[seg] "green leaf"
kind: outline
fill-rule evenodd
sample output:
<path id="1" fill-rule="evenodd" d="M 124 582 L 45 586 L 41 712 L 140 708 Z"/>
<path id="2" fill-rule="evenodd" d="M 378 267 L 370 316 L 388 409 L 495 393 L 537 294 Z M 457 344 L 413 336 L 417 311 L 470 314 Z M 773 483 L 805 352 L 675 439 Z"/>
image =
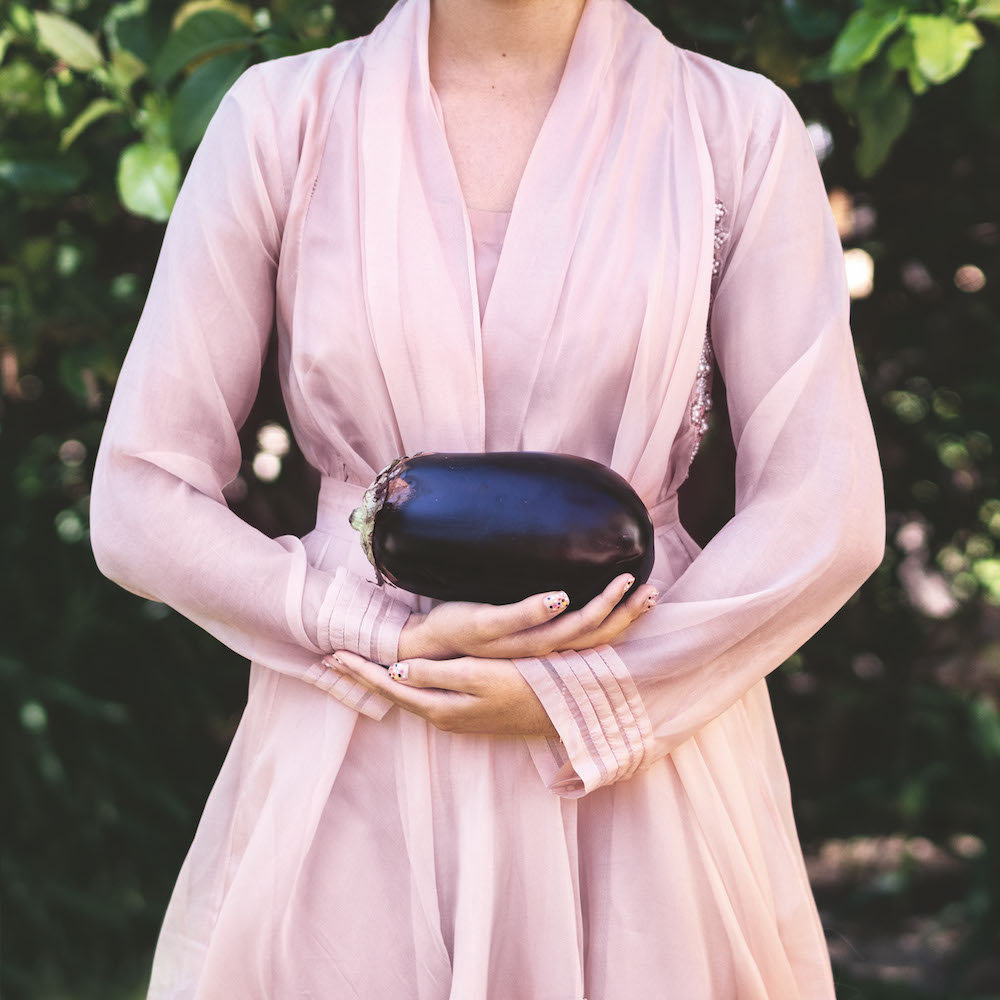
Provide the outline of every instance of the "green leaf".
<path id="1" fill-rule="evenodd" d="M 887 60 L 890 67 L 894 70 L 905 70 L 912 90 L 916 94 L 922 94 L 929 88 L 930 83 L 922 74 L 917 65 L 913 39 L 910 34 L 904 33 L 890 47 L 887 52 Z"/>
<path id="2" fill-rule="evenodd" d="M 222 49 L 236 45 L 249 45 L 254 39 L 253 31 L 242 21 L 231 14 L 218 10 L 204 10 L 189 17 L 168 38 L 163 48 L 151 65 L 150 78 L 157 85 L 164 85 L 177 73 L 191 62 Z"/>
<path id="3" fill-rule="evenodd" d="M 855 115 L 863 108 L 879 101 L 896 82 L 896 72 L 887 59 L 879 59 L 866 65 L 861 69 L 850 74 L 836 78 L 833 82 L 832 89 L 835 100 L 849 114 Z"/>
<path id="4" fill-rule="evenodd" d="M 45 107 L 50 117 L 57 120 L 64 118 L 66 113 L 59 84 L 56 78 L 50 76 L 45 79 L 44 84 Z"/>
<path id="5" fill-rule="evenodd" d="M 62 131 L 60 139 L 60 150 L 65 151 L 88 126 L 105 115 L 123 110 L 121 105 L 117 102 L 106 98 L 96 98 L 74 119 L 74 121 Z"/>
<path id="6" fill-rule="evenodd" d="M 152 146 L 138 141 L 125 148 L 119 159 L 117 175 L 117 188 L 122 202 L 129 211 L 139 216 L 163 222 L 168 219 L 180 186 L 181 170 L 179 157 L 172 149 Z"/>
<path id="7" fill-rule="evenodd" d="M 10 43 L 16 39 L 17 35 L 11 26 L 5 26 L 0 32 L 0 64 L 5 57 L 7 49 Z"/>
<path id="8" fill-rule="evenodd" d="M 28 60 L 18 58 L 0 69 L 0 107 L 8 114 L 26 113 L 35 114 L 43 112 L 45 107 L 44 77 Z"/>
<path id="9" fill-rule="evenodd" d="M 990 596 L 993 603 L 1000 604 L 1000 558 L 993 557 L 975 560 L 972 565 L 973 572 L 982 587 Z"/>
<path id="10" fill-rule="evenodd" d="M 178 27 L 191 17 L 205 10 L 222 10 L 234 16 L 244 22 L 251 29 L 254 25 L 254 12 L 252 6 L 232 0 L 186 0 L 176 11 L 173 16 L 173 26 Z M 309 2 L 308 6 L 313 9 L 316 4 Z"/>
<path id="11" fill-rule="evenodd" d="M 1000 713 L 994 700 L 986 695 L 981 694 L 974 697 L 970 709 L 972 735 L 975 742 L 984 755 L 991 758 L 1000 759 Z"/>
<path id="12" fill-rule="evenodd" d="M 225 94 L 250 63 L 250 53 L 244 50 L 222 54 L 199 66 L 184 82 L 178 90 L 175 98 L 171 120 L 171 129 L 175 145 L 181 152 L 192 148 L 199 143 L 211 118 Z"/>
<path id="13" fill-rule="evenodd" d="M 171 148 L 170 117 L 171 106 L 169 99 L 155 91 L 148 91 L 143 97 L 141 110 L 137 118 L 137 123 L 143 134 L 143 138 L 147 145 L 167 148 Z"/>
<path id="14" fill-rule="evenodd" d="M 124 95 L 130 89 L 132 85 L 146 73 L 146 65 L 140 59 L 127 49 L 120 48 L 112 53 L 109 74 L 110 81 L 117 92 Z"/>
<path id="15" fill-rule="evenodd" d="M 913 38 L 908 34 L 904 34 L 897 39 L 888 49 L 886 54 L 888 63 L 894 70 L 907 69 L 915 64 L 915 56 L 913 48 Z"/>
<path id="16" fill-rule="evenodd" d="M 833 47 L 830 59 L 830 68 L 835 73 L 845 73 L 859 68 L 877 55 L 883 43 L 896 29 L 902 21 L 904 10 L 901 6 L 878 13 L 863 8 L 851 15 Z"/>
<path id="17" fill-rule="evenodd" d="M 286 56 L 298 54 L 309 50 L 312 44 L 306 41 L 272 33 L 268 33 L 258 37 L 258 44 L 265 61 Z"/>
<path id="18" fill-rule="evenodd" d="M 18 3 L 12 3 L 8 9 L 7 18 L 17 33 L 27 36 L 31 36 L 34 28 L 34 24 L 30 10 L 22 4 Z"/>
<path id="19" fill-rule="evenodd" d="M 165 42 L 170 25 L 154 20 L 153 11 L 143 13 L 132 13 L 113 18 L 110 29 L 116 47 L 130 52 L 145 63 L 149 64 Z M 162 8 L 155 8 L 161 11 L 162 17 Z"/>
<path id="20" fill-rule="evenodd" d="M 1000 20 L 1000 0 L 982 0 L 968 13 L 968 17 L 976 19 Z"/>
<path id="21" fill-rule="evenodd" d="M 47 12 L 40 11 L 35 13 L 35 20 L 40 44 L 54 54 L 72 68 L 81 71 L 89 71 L 103 63 L 103 56 L 94 37 L 74 22 L 60 15 Z"/>
<path id="22" fill-rule="evenodd" d="M 802 39 L 813 40 L 831 37 L 836 34 L 840 26 L 840 19 L 837 11 L 824 7 L 814 7 L 803 0 L 785 0 L 782 4 L 782 12 L 791 30 Z"/>
<path id="23" fill-rule="evenodd" d="M 916 95 L 922 94 L 928 90 L 930 86 L 930 82 L 924 77 L 916 66 L 912 66 L 907 69 L 908 78 L 911 88 Z"/>
<path id="24" fill-rule="evenodd" d="M 912 36 L 917 67 L 924 78 L 934 83 L 941 83 L 953 77 L 963 69 L 974 50 L 983 44 L 983 38 L 977 27 L 971 22 L 956 22 L 945 16 L 922 14 L 912 14 L 907 17 L 907 28 Z"/>
<path id="25" fill-rule="evenodd" d="M 0 143 L 0 181 L 9 185 L 22 194 L 47 195 L 68 193 L 76 190 L 87 174 L 86 164 L 79 158 L 71 155 L 58 156 L 20 143 Z"/>
<path id="26" fill-rule="evenodd" d="M 862 106 L 857 110 L 857 119 L 860 132 L 860 141 L 855 153 L 855 164 L 860 174 L 865 178 L 873 176 L 886 160 L 893 145 L 906 129 L 912 115 L 913 97 L 903 85 L 895 84 L 877 100 Z"/>

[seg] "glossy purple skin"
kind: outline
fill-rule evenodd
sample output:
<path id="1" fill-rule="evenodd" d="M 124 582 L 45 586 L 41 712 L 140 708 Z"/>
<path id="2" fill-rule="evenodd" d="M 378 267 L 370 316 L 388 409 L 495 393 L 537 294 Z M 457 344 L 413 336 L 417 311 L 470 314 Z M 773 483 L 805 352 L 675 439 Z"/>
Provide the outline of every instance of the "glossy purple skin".
<path id="1" fill-rule="evenodd" d="M 637 586 L 648 580 L 654 557 L 653 525 L 643 503 L 625 479 L 598 462 L 574 456 L 543 452 L 495 452 L 491 453 L 426 453 L 409 458 L 396 469 L 383 506 L 375 517 L 372 546 L 378 568 L 388 581 L 409 592 L 439 599 L 505 604 L 545 591 L 566 590 L 572 609 L 585 605 L 621 573 L 633 573 Z"/>

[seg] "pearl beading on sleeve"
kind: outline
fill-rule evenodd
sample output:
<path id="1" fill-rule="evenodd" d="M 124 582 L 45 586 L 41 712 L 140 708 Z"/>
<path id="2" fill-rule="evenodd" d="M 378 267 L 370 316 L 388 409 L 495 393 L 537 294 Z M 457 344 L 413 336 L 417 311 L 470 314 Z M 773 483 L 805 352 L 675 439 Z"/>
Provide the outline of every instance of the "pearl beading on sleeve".
<path id="1" fill-rule="evenodd" d="M 709 329 L 707 327 L 697 372 L 695 392 L 690 411 L 690 421 L 695 428 L 696 434 L 690 456 L 692 462 L 700 446 L 701 440 L 709 425 L 708 414 L 712 407 L 711 386 L 711 379 L 713 364 L 713 353 Z M 715 281 L 721 270 L 721 251 L 730 233 L 723 229 L 723 220 L 728 213 L 722 200 L 715 199 L 715 210 L 714 249 L 712 272 L 712 296 L 714 297 Z"/>

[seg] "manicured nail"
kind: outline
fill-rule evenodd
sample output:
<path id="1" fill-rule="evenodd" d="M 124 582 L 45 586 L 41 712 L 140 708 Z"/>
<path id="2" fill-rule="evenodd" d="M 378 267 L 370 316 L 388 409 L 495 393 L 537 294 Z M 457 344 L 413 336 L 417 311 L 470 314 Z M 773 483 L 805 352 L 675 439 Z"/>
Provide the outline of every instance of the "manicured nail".
<path id="1" fill-rule="evenodd" d="M 395 681 L 404 681 L 408 678 L 409 665 L 406 661 L 393 663 L 389 668 L 388 673 Z"/>
<path id="2" fill-rule="evenodd" d="M 623 594 L 627 592 L 634 583 L 634 576 L 629 576 L 626 581 L 623 588 Z"/>
<path id="3" fill-rule="evenodd" d="M 648 596 L 644 609 L 643 608 L 644 612 L 650 610 L 655 607 L 659 596 L 658 592 L 654 592 Z"/>
<path id="4" fill-rule="evenodd" d="M 335 655 L 330 655 L 323 658 L 322 662 L 326 667 L 334 669 L 340 668 L 344 666 L 343 662 Z"/>
<path id="5" fill-rule="evenodd" d="M 560 611 L 568 606 L 569 600 L 564 591 L 547 594 L 544 599 L 545 607 L 551 612 L 555 612 Z"/>

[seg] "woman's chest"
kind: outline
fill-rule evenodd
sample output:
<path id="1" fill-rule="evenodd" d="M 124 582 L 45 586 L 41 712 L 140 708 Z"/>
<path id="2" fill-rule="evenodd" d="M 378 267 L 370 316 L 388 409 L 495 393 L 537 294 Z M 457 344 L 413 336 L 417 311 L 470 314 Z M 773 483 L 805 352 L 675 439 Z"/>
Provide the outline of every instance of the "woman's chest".
<path id="1" fill-rule="evenodd" d="M 683 332 L 693 303 L 699 341 L 705 328 L 699 286 L 711 263 L 695 153 L 666 117 L 643 104 L 621 108 L 600 90 L 593 100 L 568 99 L 511 118 L 484 113 L 495 106 L 441 108 L 412 90 L 396 120 L 386 120 L 382 94 L 374 87 L 356 102 L 337 100 L 318 160 L 301 185 L 305 197 L 284 232 L 278 317 L 290 402 L 328 436 L 332 427 L 359 455 L 373 434 L 419 450 L 563 450 L 630 470 L 650 422 L 669 424 L 653 443 L 661 466 L 681 416 L 681 406 L 664 406 L 664 394 L 677 384 L 686 398 L 698 360 Z M 477 297 L 477 262 L 468 209 L 511 213 L 486 304 Z"/>
<path id="2" fill-rule="evenodd" d="M 442 87 L 435 95 L 447 143 L 466 205 L 473 209 L 498 212 L 510 212 L 525 168 L 552 100 L 553 92 L 524 93 L 466 88 Z"/>

